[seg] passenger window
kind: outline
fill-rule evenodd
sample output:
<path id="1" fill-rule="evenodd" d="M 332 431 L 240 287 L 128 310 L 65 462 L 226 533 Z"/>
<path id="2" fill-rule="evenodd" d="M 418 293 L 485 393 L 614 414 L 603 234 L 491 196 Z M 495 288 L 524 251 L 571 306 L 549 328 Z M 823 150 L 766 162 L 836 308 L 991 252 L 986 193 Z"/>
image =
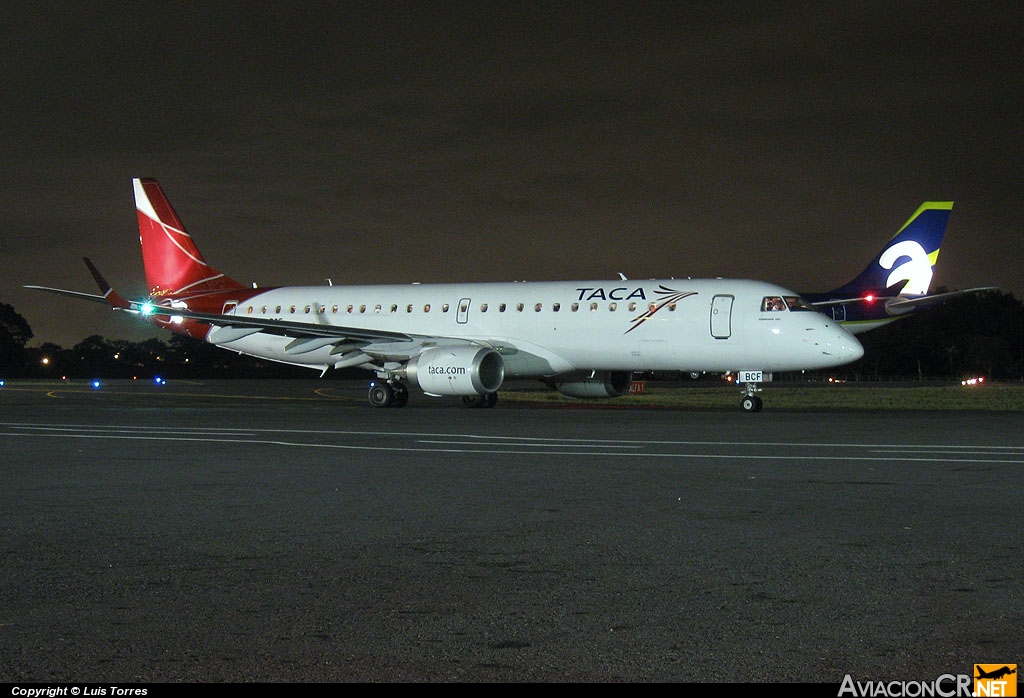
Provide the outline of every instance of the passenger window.
<path id="1" fill-rule="evenodd" d="M 552 306 L 553 313 L 554 312 L 559 312 L 560 308 L 560 303 L 555 302 Z"/>

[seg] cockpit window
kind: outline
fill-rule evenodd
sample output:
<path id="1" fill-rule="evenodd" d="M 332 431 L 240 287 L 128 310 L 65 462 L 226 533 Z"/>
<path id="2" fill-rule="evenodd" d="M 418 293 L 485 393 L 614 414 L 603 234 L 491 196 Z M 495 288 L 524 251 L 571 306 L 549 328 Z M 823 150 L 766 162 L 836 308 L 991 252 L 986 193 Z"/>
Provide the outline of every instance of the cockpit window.
<path id="1" fill-rule="evenodd" d="M 786 303 L 790 310 L 795 311 L 815 311 L 815 308 L 802 298 L 797 296 L 787 296 L 785 299 Z"/>
<path id="2" fill-rule="evenodd" d="M 763 298 L 761 309 L 762 312 L 780 312 L 786 310 L 786 305 L 782 297 L 776 296 L 767 296 Z"/>

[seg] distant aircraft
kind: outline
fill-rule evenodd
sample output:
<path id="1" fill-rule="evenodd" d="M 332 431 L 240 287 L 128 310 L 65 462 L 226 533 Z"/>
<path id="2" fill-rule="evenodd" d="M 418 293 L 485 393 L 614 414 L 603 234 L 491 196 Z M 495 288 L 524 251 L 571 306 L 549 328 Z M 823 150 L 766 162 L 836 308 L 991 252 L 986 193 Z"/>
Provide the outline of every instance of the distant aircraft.
<path id="1" fill-rule="evenodd" d="M 824 293 L 804 293 L 803 297 L 815 307 L 831 317 L 846 329 L 856 334 L 879 327 L 921 309 L 962 295 L 995 289 L 991 287 L 975 288 L 938 294 L 928 293 L 943 236 L 954 202 L 924 202 L 869 265 L 852 281 L 840 287 Z"/>
<path id="2" fill-rule="evenodd" d="M 570 397 L 615 397 L 628 392 L 634 371 L 737 372 L 744 386 L 741 408 L 752 413 L 761 410 L 760 386 L 773 372 L 831 368 L 860 359 L 864 351 L 857 339 L 790 290 L 761 281 L 713 279 L 615 280 L 541 282 L 249 287 L 228 277 L 207 264 L 155 179 L 134 179 L 134 192 L 149 297 L 141 301 L 128 300 L 113 290 L 90 260 L 85 260 L 103 295 L 36 286 L 30 288 L 108 304 L 115 310 L 133 313 L 152 324 L 241 353 L 321 370 L 361 367 L 376 373 L 368 392 L 369 403 L 378 407 L 403 406 L 408 400 L 407 382 L 432 396 L 462 396 L 467 405 L 492 407 L 506 378 L 538 378 Z"/>

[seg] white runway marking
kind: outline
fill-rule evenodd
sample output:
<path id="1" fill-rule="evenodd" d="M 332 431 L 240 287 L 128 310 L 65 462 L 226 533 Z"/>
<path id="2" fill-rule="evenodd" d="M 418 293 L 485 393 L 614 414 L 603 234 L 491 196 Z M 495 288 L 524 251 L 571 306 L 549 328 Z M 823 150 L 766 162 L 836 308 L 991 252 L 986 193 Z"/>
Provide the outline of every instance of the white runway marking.
<path id="1" fill-rule="evenodd" d="M 193 428 L 178 428 L 166 426 L 78 425 L 0 422 L 0 436 L 71 439 L 159 441 L 232 445 L 264 445 L 281 447 L 371 451 L 505 455 L 619 457 L 663 459 L 830 461 L 893 462 L 931 462 L 985 464 L 1024 464 L 1024 447 L 941 444 L 869 444 L 785 441 L 757 442 L 585 439 L 524 436 L 367 431 Z"/>

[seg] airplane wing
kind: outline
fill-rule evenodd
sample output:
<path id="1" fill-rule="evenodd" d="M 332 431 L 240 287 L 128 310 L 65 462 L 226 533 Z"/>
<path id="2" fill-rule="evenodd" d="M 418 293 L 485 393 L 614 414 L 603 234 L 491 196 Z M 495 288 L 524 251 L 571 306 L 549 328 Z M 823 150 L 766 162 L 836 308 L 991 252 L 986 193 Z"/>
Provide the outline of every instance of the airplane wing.
<path id="1" fill-rule="evenodd" d="M 195 320 L 219 328 L 251 329 L 263 333 L 299 338 L 331 338 L 337 340 L 408 342 L 413 341 L 413 336 L 403 333 L 321 324 L 306 323 L 244 316 L 197 312 L 184 308 L 162 306 L 149 303 L 130 302 L 130 310 L 145 316 L 178 317 Z"/>
<path id="2" fill-rule="evenodd" d="M 519 351 L 503 342 L 492 342 L 439 335 L 423 335 L 326 324 L 299 322 L 241 315 L 202 312 L 190 309 L 172 300 L 170 306 L 148 301 L 129 301 L 115 291 L 88 258 L 83 258 L 102 293 L 98 294 L 28 284 L 27 288 L 108 305 L 113 310 L 125 312 L 145 318 L 165 318 L 171 322 L 188 319 L 212 326 L 205 340 L 215 344 L 226 345 L 257 333 L 271 334 L 292 339 L 284 350 L 291 355 L 299 355 L 334 345 L 330 353 L 338 359 L 336 366 L 360 365 L 374 360 L 384 362 L 405 362 L 420 354 L 424 349 L 434 346 L 465 345 L 487 345 L 499 349 Z M 546 356 L 549 361 L 558 357 Z"/>
<path id="3" fill-rule="evenodd" d="M 333 341 L 316 343 L 318 347 L 337 342 L 411 342 L 414 338 L 408 334 L 384 331 L 241 316 L 199 312 L 183 307 L 159 305 L 149 301 L 141 302 L 127 300 L 113 289 L 89 258 L 83 259 L 103 295 L 27 284 L 27 288 L 109 305 L 113 309 L 149 317 L 153 316 L 192 319 L 212 326 L 221 330 L 218 342 L 222 343 L 260 332 L 304 340 L 316 338 L 326 338 Z"/>
<path id="4" fill-rule="evenodd" d="M 34 285 L 25 285 L 24 288 L 52 293 L 89 301 L 97 302 L 108 305 L 110 305 L 106 297 L 102 295 L 88 293 Z"/>

